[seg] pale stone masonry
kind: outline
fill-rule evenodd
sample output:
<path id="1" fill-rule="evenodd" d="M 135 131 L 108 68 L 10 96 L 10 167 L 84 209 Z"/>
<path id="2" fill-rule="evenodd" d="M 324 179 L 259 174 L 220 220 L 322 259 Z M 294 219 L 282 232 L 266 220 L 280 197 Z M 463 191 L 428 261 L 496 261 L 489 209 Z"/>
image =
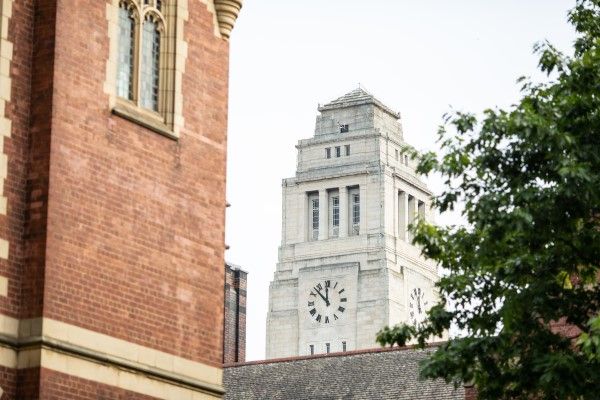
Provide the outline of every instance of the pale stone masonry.
<path id="1" fill-rule="evenodd" d="M 400 116 L 363 89 L 359 88 L 319 108 L 314 137 L 298 141 L 297 171 L 295 177 L 283 180 L 282 240 L 274 279 L 271 283 L 267 324 L 266 358 L 275 358 L 354 350 L 376 347 L 375 335 L 382 327 L 404 321 L 415 324 L 423 320 L 426 309 L 438 300 L 433 284 L 438 278 L 436 265 L 421 257 L 419 248 L 412 245 L 408 225 L 419 216 L 431 221 L 430 202 L 431 193 L 415 172 L 415 163 L 403 152 L 407 145 L 403 139 Z"/>

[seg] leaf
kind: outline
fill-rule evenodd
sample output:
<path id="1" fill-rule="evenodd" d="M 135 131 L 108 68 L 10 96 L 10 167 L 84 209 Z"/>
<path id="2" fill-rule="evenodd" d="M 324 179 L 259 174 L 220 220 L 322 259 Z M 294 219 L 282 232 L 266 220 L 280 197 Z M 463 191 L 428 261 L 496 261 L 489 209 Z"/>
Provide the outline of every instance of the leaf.
<path id="1" fill-rule="evenodd" d="M 548 76 L 547 82 L 533 83 L 526 77 L 519 78 L 522 99 L 507 109 L 485 109 L 480 115 L 452 110 L 444 115 L 437 138 L 443 150 L 438 154 L 431 152 L 418 156 L 418 173 L 439 175 L 445 184 L 444 191 L 431 202 L 438 212 L 455 209 L 460 202 L 467 224 L 463 227 L 434 226 L 420 220 L 412 224 L 414 243 L 445 272 L 436 285 L 443 301 L 428 312 L 428 321 L 417 329 L 403 325 L 382 329 L 376 338 L 381 345 L 403 345 L 413 340 L 421 345 L 453 326 L 461 330 L 463 337 L 454 338 L 439 347 L 421 366 L 422 377 L 443 379 L 456 385 L 472 381 L 482 399 L 597 399 L 600 383 L 600 117 L 600 0 L 577 0 L 568 17 L 578 35 L 571 54 L 563 54 L 547 42 L 536 43 L 534 50 L 539 58 L 539 69 Z"/>

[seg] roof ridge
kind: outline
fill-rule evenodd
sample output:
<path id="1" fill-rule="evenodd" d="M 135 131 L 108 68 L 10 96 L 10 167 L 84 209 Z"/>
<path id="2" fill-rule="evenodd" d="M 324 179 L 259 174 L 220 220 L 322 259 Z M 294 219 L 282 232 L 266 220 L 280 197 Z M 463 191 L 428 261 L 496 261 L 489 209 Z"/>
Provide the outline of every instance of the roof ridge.
<path id="1" fill-rule="evenodd" d="M 437 341 L 435 342 L 429 342 L 422 348 L 417 344 L 401 346 L 379 347 L 354 350 L 344 352 L 322 353 L 312 355 L 294 356 L 269 359 L 248 361 L 235 363 L 224 363 L 222 368 L 239 367 L 251 365 L 280 363 L 291 362 L 322 358 L 335 357 L 343 357 L 366 354 L 372 354 L 395 351 L 426 350 L 440 346 L 447 341 Z"/>

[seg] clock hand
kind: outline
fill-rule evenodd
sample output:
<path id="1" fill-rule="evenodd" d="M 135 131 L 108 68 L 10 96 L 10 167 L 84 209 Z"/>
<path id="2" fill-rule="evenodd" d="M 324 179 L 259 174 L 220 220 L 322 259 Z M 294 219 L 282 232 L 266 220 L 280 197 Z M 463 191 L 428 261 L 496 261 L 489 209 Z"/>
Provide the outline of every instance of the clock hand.
<path id="1" fill-rule="evenodd" d="M 325 301 L 327 306 L 329 306 L 329 302 L 327 298 L 324 297 L 318 289 L 315 288 L 317 287 L 313 287 L 313 288 L 321 298 Z"/>
<path id="2" fill-rule="evenodd" d="M 328 289 L 326 286 L 326 305 L 329 306 L 328 295 Z"/>

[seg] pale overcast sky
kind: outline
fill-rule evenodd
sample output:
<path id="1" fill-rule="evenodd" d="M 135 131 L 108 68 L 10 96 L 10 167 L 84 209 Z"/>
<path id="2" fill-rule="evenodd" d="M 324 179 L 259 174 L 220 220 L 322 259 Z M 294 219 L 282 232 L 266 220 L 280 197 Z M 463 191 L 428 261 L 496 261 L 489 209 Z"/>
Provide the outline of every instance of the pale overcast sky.
<path id="1" fill-rule="evenodd" d="M 532 54 L 532 44 L 545 39 L 568 52 L 575 35 L 567 20 L 567 11 L 575 4 L 575 0 L 368 0 L 246 0 L 231 39 L 227 197 L 231 205 L 227 212 L 226 242 L 232 247 L 226 253 L 227 260 L 243 267 L 248 273 L 247 338 L 247 360 L 263 359 L 265 352 L 265 324 L 268 302 L 268 289 L 276 264 L 281 231 L 281 179 L 295 175 L 296 141 L 313 136 L 318 103 L 326 103 L 361 85 L 393 109 L 401 112 L 405 140 L 419 149 L 435 149 L 436 130 L 444 113 L 450 109 L 478 112 L 489 107 L 508 107 L 520 97 L 515 81 L 520 75 L 536 76 L 537 57 Z M 439 183 L 428 180 L 435 193 L 440 191 Z M 446 222 L 452 218 L 437 218 Z"/>

